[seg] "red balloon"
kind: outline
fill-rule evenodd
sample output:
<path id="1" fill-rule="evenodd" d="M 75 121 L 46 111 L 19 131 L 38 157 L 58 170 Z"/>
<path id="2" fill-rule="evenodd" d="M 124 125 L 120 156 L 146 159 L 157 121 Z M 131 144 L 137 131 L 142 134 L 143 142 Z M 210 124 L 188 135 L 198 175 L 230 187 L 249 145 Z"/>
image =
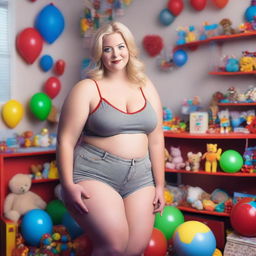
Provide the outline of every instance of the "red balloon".
<path id="1" fill-rule="evenodd" d="M 54 98 L 57 96 L 61 88 L 61 84 L 58 78 L 54 77 L 51 77 L 45 82 L 44 87 L 44 91 L 49 97 L 53 99 Z"/>
<path id="2" fill-rule="evenodd" d="M 213 4 L 214 3 L 216 7 L 221 8 L 223 8 L 227 5 L 228 1 L 229 0 L 213 0 Z"/>
<path id="3" fill-rule="evenodd" d="M 16 46 L 19 53 L 24 60 L 29 64 L 33 64 L 34 62 L 40 54 L 42 50 L 43 46 L 43 40 L 41 36 L 37 30 L 33 28 L 26 28 L 17 35 L 16 42 Z"/>
<path id="4" fill-rule="evenodd" d="M 181 12 L 183 9 L 184 5 L 182 0 L 169 0 L 168 4 L 167 5 L 168 10 L 175 16 L 178 16 Z"/>
<path id="5" fill-rule="evenodd" d="M 200 11 L 204 9 L 206 5 L 207 1 L 208 0 L 190 0 L 190 3 L 193 8 L 198 11 Z"/>
<path id="6" fill-rule="evenodd" d="M 165 256 L 167 251 L 167 241 L 163 233 L 159 230 L 155 228 L 154 228 L 152 233 L 151 238 L 147 247 L 144 252 L 144 256 Z"/>
<path id="7" fill-rule="evenodd" d="M 65 69 L 65 61 L 60 59 L 61 60 L 58 60 L 55 64 L 54 70 L 57 75 L 62 75 L 64 73 Z"/>

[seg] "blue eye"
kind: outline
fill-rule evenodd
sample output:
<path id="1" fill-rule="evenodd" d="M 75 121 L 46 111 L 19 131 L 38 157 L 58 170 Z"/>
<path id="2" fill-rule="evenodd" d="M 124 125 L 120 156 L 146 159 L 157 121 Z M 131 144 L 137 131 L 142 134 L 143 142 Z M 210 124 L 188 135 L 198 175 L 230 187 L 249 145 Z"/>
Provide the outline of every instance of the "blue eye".
<path id="1" fill-rule="evenodd" d="M 125 48 L 125 46 L 124 45 L 120 45 L 119 48 L 120 49 Z"/>
<path id="2" fill-rule="evenodd" d="M 111 52 L 111 48 L 107 47 L 108 48 L 104 48 L 103 51 L 107 53 Z"/>

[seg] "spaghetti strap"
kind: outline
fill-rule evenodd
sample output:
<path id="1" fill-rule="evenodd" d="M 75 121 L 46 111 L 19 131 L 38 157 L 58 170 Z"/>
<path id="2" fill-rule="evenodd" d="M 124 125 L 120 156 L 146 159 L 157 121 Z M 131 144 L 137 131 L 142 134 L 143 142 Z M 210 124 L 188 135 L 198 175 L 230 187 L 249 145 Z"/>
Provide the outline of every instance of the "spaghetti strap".
<path id="1" fill-rule="evenodd" d="M 102 99 L 101 93 L 98 85 L 97 81 L 92 79 L 94 81 L 98 91 L 100 99 Z"/>
<path id="2" fill-rule="evenodd" d="M 146 102 L 146 98 L 144 93 L 141 87 L 140 88 L 141 92 Z"/>

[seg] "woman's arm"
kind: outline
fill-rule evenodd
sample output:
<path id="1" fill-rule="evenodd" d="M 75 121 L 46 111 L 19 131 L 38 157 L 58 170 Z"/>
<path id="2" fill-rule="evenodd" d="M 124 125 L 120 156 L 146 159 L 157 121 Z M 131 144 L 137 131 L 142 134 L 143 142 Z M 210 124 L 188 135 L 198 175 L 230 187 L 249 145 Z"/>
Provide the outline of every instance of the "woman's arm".
<path id="1" fill-rule="evenodd" d="M 149 81 L 146 87 L 147 97 L 151 104 L 155 110 L 157 115 L 157 125 L 155 129 L 148 135 L 149 147 L 149 151 L 152 164 L 152 168 L 155 181 L 156 185 L 156 195 L 154 203 L 155 205 L 155 211 L 163 212 L 162 211 L 165 204 L 163 192 L 164 190 L 165 180 L 164 157 L 164 138 L 162 126 L 163 115 L 162 111 L 162 107 L 161 103 L 160 98 L 153 84 Z"/>
<path id="2" fill-rule="evenodd" d="M 64 196 L 64 201 L 73 208 L 81 212 L 88 211 L 82 200 L 82 197 L 88 197 L 82 187 L 73 183 L 73 159 L 74 149 L 81 134 L 83 128 L 88 116 L 90 109 L 91 96 L 89 96 L 93 94 L 93 88 L 91 85 L 92 81 L 88 80 L 84 80 L 75 85 L 66 99 L 63 105 L 58 128 L 57 145 L 57 159 L 59 174 Z"/>

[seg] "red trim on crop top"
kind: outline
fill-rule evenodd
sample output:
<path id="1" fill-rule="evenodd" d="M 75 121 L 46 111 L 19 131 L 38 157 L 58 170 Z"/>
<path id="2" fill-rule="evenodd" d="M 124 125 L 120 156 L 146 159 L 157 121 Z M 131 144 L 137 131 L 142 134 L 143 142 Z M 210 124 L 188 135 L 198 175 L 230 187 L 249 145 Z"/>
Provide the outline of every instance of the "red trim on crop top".
<path id="1" fill-rule="evenodd" d="M 140 109 L 134 112 L 131 112 L 129 113 L 122 110 L 121 110 L 113 105 L 106 99 L 103 97 L 102 97 L 98 84 L 96 80 L 92 80 L 94 81 L 97 88 L 100 99 L 98 103 L 95 108 L 91 111 L 90 115 L 94 113 L 99 107 L 102 101 L 106 102 L 109 105 L 120 112 L 124 113 L 125 114 L 135 114 L 139 112 L 144 111 L 142 110 L 146 107 L 147 103 L 147 100 L 141 87 L 140 88 L 142 94 L 145 101 L 144 106 Z"/>

